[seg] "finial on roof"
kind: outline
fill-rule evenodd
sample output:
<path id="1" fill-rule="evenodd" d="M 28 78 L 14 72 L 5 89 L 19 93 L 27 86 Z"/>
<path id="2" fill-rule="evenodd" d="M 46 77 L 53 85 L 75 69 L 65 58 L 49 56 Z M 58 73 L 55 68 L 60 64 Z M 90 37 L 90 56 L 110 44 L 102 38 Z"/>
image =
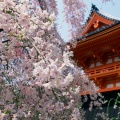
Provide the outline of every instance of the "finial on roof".
<path id="1" fill-rule="evenodd" d="M 92 4 L 91 10 L 94 11 L 99 11 L 99 9 L 95 6 L 97 5 Z"/>

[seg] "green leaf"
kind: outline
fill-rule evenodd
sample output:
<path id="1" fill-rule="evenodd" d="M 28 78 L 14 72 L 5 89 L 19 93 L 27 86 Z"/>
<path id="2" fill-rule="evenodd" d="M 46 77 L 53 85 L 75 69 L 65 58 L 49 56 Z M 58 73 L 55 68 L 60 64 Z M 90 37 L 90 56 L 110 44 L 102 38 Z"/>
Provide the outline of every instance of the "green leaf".
<path id="1" fill-rule="evenodd" d="M 9 34 L 7 35 L 11 36 L 14 36 L 14 33 L 12 32 Z"/>
<path id="2" fill-rule="evenodd" d="M 5 47 L 6 51 L 8 51 L 9 44 L 7 43 L 6 42 Z"/>
<path id="3" fill-rule="evenodd" d="M 8 10 L 8 11 L 3 10 L 3 12 L 10 15 L 15 16 L 15 15 L 12 11 Z"/>
<path id="4" fill-rule="evenodd" d="M 4 114 L 10 114 L 12 112 L 10 110 L 6 110 L 5 112 L 4 110 Z"/>
<path id="5" fill-rule="evenodd" d="M 79 105 L 75 106 L 79 109 L 81 109 L 81 106 Z"/>
<path id="6" fill-rule="evenodd" d="M 17 104 L 18 106 L 19 100 L 20 99 L 15 98 L 13 98 L 13 102 Z"/>
<path id="7" fill-rule="evenodd" d="M 6 103 L 7 104 L 10 102 L 7 100 Z"/>
<path id="8" fill-rule="evenodd" d="M 47 20 L 51 23 L 53 23 L 53 20 L 52 20 L 48 18 Z"/>
<path id="9" fill-rule="evenodd" d="M 10 45 L 7 43 L 6 42 L 5 47 L 8 47 Z"/>
<path id="10" fill-rule="evenodd" d="M 118 93 L 119 98 L 120 97 L 120 93 Z"/>
<path id="11" fill-rule="evenodd" d="M 67 104 L 68 101 L 66 97 L 65 96 L 61 96 L 60 99 L 60 101 L 66 104 Z"/>
<path id="12" fill-rule="evenodd" d="M 21 41 L 24 36 L 24 33 L 19 34 L 17 37 L 19 42 L 20 41 Z"/>

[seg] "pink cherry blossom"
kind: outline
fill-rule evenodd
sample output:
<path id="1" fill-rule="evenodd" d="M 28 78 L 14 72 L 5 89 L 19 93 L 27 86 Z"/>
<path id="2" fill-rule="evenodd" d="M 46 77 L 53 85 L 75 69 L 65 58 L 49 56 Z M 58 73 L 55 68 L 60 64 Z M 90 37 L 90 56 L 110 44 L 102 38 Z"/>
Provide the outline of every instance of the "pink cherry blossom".
<path id="1" fill-rule="evenodd" d="M 46 120 L 50 119 L 61 120 L 67 119 L 68 120 L 81 120 L 84 112 L 79 111 L 76 105 L 80 105 L 83 103 L 79 100 L 81 99 L 80 92 L 84 92 L 90 91 L 91 93 L 95 93 L 96 87 L 94 83 L 89 81 L 88 77 L 80 72 L 82 71 L 70 57 L 73 57 L 73 53 L 67 45 L 63 41 L 56 30 L 54 23 L 55 18 L 57 13 L 56 4 L 56 0 L 41 0 L 40 5 L 38 2 L 31 0 L 21 0 L 17 1 L 13 0 L 4 0 L 0 5 L 0 26 L 3 30 L 1 30 L 0 34 L 0 38 L 5 41 L 0 41 L 0 106 L 4 106 L 0 108 L 0 119 L 4 119 L 9 120 L 9 119 L 16 120 L 26 119 L 33 120 L 37 119 L 42 120 Z M 82 25 L 76 21 L 83 21 L 84 5 L 81 0 L 73 1 L 75 0 L 64 0 L 66 11 L 67 9 L 66 16 L 68 23 L 72 24 L 72 27 L 77 28 L 72 32 L 73 36 L 78 35 L 78 31 L 79 31 Z M 90 97 L 95 99 L 97 96 L 96 94 Z M 95 105 L 101 105 L 97 102 L 94 102 Z M 78 9 L 83 12 L 77 12 Z M 73 19 L 74 21 L 75 24 L 73 26 Z M 79 15 L 83 16 L 78 18 Z M 76 14 L 78 16 L 72 16 Z"/>

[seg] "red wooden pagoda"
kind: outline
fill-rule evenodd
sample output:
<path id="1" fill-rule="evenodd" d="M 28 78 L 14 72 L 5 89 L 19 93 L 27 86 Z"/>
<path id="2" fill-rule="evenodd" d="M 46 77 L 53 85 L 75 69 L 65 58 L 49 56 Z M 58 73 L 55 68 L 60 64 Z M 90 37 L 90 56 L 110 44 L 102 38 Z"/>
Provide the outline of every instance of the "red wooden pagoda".
<path id="1" fill-rule="evenodd" d="M 102 12 L 94 5 L 92 5 L 91 13 L 86 23 L 84 29 L 83 27 L 82 37 L 78 39 L 78 43 L 76 47 L 77 48 L 73 48 L 74 54 L 74 58 L 79 66 L 82 66 L 85 72 L 89 77 L 89 79 L 95 82 L 99 89 L 99 92 L 102 92 L 116 90 L 120 89 L 120 19 L 116 18 L 112 16 Z"/>

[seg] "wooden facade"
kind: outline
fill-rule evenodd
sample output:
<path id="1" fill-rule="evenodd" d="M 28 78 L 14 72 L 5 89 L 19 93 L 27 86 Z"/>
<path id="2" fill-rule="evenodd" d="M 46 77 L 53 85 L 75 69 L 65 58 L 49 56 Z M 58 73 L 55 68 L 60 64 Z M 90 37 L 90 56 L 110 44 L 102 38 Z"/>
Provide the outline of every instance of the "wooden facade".
<path id="1" fill-rule="evenodd" d="M 113 17 L 100 11 L 99 10 L 96 6 L 92 5 L 91 13 L 86 23 L 84 29 L 83 27 L 82 37 L 78 39 L 78 43 L 76 47 L 72 49 L 74 53 L 74 59 L 75 59 L 78 66 L 82 66 L 85 72 L 89 77 L 89 79 L 95 82 L 99 89 L 99 92 L 103 92 L 115 90 L 119 90 L 120 88 L 120 19 Z"/>

